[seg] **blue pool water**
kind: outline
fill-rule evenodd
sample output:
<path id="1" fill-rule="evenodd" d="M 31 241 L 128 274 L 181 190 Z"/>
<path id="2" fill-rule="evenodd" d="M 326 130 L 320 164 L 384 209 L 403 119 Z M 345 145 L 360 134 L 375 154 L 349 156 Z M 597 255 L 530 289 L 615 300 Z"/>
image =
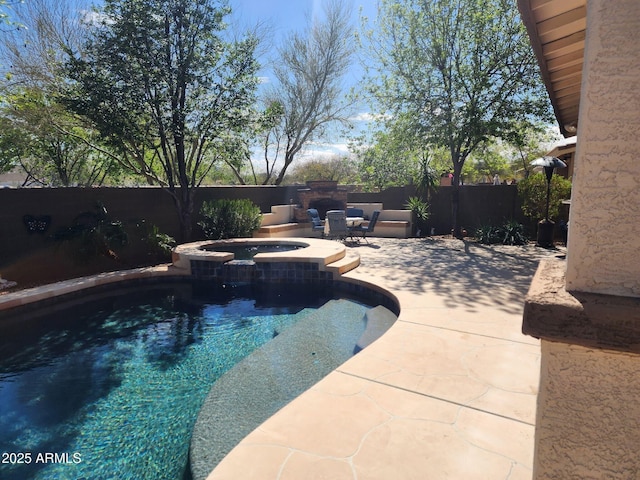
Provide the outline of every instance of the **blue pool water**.
<path id="1" fill-rule="evenodd" d="M 52 310 L 44 317 L 0 326 L 0 479 L 178 479 L 189 478 L 188 451 L 192 428 L 205 397 L 216 380 L 249 354 L 331 300 L 334 296 L 288 289 L 262 296 L 253 296 L 243 289 L 218 289 L 213 293 L 210 287 L 175 284 L 143 289 L 92 300 L 70 308 Z M 347 301 L 345 318 L 327 318 L 327 329 L 335 329 L 338 324 L 341 348 L 351 348 L 364 329 L 363 316 L 368 307 L 358 302 Z"/>
<path id="2" fill-rule="evenodd" d="M 251 260 L 257 253 L 270 253 L 291 251 L 305 247 L 301 245 L 283 244 L 232 244 L 218 245 L 215 244 L 204 247 L 207 251 L 225 252 L 234 253 L 234 260 Z"/>

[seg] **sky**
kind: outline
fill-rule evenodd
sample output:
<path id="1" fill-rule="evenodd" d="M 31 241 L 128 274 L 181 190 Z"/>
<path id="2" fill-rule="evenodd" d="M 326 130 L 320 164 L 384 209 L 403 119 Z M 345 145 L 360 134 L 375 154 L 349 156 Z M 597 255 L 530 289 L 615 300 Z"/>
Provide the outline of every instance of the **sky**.
<path id="1" fill-rule="evenodd" d="M 227 0 L 232 9 L 232 21 L 241 29 L 261 23 L 268 25 L 269 29 L 273 34 L 270 44 L 272 53 L 280 41 L 293 31 L 301 31 L 307 24 L 309 17 L 321 15 L 325 4 L 332 0 Z M 323 156 L 329 156 L 337 154 L 344 155 L 348 154 L 347 139 L 338 129 L 334 129 L 331 135 L 323 145 L 314 144 L 310 145 L 301 152 L 300 157 L 309 158 Z M 354 28 L 360 27 L 360 17 L 361 13 L 373 19 L 376 15 L 378 0 L 342 0 L 351 4 L 352 8 L 352 24 Z M 353 86 L 356 79 L 360 77 L 362 71 L 355 57 L 352 69 L 345 77 L 345 83 L 349 86 Z M 70 0 L 80 7 L 88 9 L 91 4 L 100 5 L 102 0 Z M 269 82 L 271 74 L 268 67 L 268 63 L 261 59 L 266 65 L 259 74 L 265 82 Z M 365 117 L 364 107 L 357 110 L 354 118 Z M 360 121 L 355 124 L 357 129 L 362 127 L 364 123 Z M 54 2 L 60 0 L 50 0 Z"/>
<path id="2" fill-rule="evenodd" d="M 235 16 L 243 24 L 253 25 L 258 22 L 267 22 L 273 30 L 274 45 L 292 31 L 303 29 L 307 23 L 309 16 L 321 15 L 323 7 L 327 0 L 229 0 Z M 309 145 L 301 154 L 301 158 L 325 157 L 337 154 L 342 155 L 348 155 L 347 138 L 336 131 L 322 145 L 316 144 Z M 372 19 L 376 16 L 378 0 L 351 0 L 353 12 L 352 24 L 356 29 L 360 24 L 360 14 L 365 15 Z M 361 70 L 358 65 L 358 60 L 354 58 L 353 70 L 344 78 L 348 85 L 353 85 L 360 74 Z M 268 68 L 259 74 L 265 77 L 265 81 L 269 81 L 269 73 Z M 366 112 L 357 110 L 358 117 L 363 117 Z M 356 128 L 364 126 L 362 122 L 355 122 Z"/>

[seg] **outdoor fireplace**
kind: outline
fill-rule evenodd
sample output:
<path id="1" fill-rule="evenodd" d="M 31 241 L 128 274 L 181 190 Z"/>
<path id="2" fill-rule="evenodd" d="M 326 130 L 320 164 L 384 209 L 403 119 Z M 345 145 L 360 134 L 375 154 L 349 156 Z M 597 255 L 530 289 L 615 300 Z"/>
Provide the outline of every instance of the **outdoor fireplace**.
<path id="1" fill-rule="evenodd" d="M 295 208 L 295 217 L 297 222 L 305 222 L 309 221 L 306 210 L 310 208 L 314 208 L 318 210 L 320 217 L 324 219 L 328 210 L 342 209 L 346 209 L 347 201 L 347 189 L 344 187 L 338 187 L 338 181 L 310 181 L 306 183 L 306 187 L 298 190 L 298 197 L 300 206 Z"/>

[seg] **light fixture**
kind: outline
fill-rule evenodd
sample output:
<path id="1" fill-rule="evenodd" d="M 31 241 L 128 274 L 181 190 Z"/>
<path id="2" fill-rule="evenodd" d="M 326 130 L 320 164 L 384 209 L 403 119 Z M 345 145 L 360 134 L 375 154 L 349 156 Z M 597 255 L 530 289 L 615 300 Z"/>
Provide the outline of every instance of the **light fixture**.
<path id="1" fill-rule="evenodd" d="M 577 129 L 577 127 L 575 123 L 569 123 L 571 124 L 566 124 L 564 127 L 565 131 L 572 134 L 576 133 Z"/>
<path id="2" fill-rule="evenodd" d="M 553 174 L 555 168 L 564 168 L 568 165 L 557 157 L 546 156 L 533 160 L 529 165 L 543 167 L 545 172 L 547 183 L 546 202 L 545 219 L 538 223 L 538 229 L 537 246 L 548 247 L 553 246 L 553 234 L 554 222 L 549 220 L 550 187 Z"/>

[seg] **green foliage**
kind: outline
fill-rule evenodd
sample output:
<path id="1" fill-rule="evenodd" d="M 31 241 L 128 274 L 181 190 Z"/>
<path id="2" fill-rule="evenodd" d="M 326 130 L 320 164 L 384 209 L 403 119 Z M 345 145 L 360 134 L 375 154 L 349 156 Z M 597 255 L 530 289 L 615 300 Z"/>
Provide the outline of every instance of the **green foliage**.
<path id="1" fill-rule="evenodd" d="M 77 248 L 73 249 L 81 260 L 87 260 L 98 255 L 118 259 L 117 249 L 128 244 L 128 236 L 121 221 L 110 219 L 105 206 L 98 202 L 95 212 L 86 211 L 78 215 L 70 226 L 60 228 L 54 233 L 53 237 L 56 241 L 73 243 Z"/>
<path id="2" fill-rule="evenodd" d="M 149 224 L 143 220 L 137 223 L 137 227 L 141 233 L 141 239 L 146 246 L 148 250 L 147 252 L 148 256 L 158 259 L 169 260 L 171 257 L 171 251 L 176 245 L 175 239 L 169 235 L 161 232 L 157 226 L 153 224 Z"/>
<path id="3" fill-rule="evenodd" d="M 96 133 L 78 124 L 77 120 L 58 103 L 47 98 L 46 92 L 37 88 L 24 89 L 14 92 L 6 97 L 4 104 L 0 109 L 0 156 L 6 170 L 19 165 L 28 175 L 28 183 L 54 187 L 65 186 L 98 186 L 103 184 L 107 178 L 115 178 L 119 168 L 113 158 L 92 147 L 91 142 Z M 0 171 L 4 168 L 0 164 Z"/>
<path id="4" fill-rule="evenodd" d="M 456 191 L 465 161 L 476 148 L 490 138 L 502 138 L 518 124 L 540 118 L 550 118 L 549 100 L 539 76 L 539 68 L 515 2 L 500 0 L 380 0 L 376 30 L 371 28 L 366 51 L 373 52 L 372 70 L 376 72 L 365 87 L 376 101 L 373 106 L 387 118 L 403 118 L 412 125 L 410 131 L 426 145 L 447 148 Z M 452 197 L 454 233 L 459 234 L 457 215 L 459 196 L 455 193 Z"/>
<path id="5" fill-rule="evenodd" d="M 500 243 L 506 245 L 523 245 L 527 243 L 527 238 L 524 232 L 524 226 L 515 220 L 507 220 L 502 226 L 484 225 L 480 226 L 476 231 L 475 236 L 478 242 L 484 244 L 495 244 Z"/>
<path id="6" fill-rule="evenodd" d="M 219 240 L 219 239 L 251 237 L 253 232 L 259 228 L 261 223 L 261 213 L 259 208 L 249 199 L 222 199 L 209 202 L 204 202 L 200 211 L 202 220 L 197 223 L 202 229 L 207 239 Z"/>
<path id="7" fill-rule="evenodd" d="M 506 179 L 510 172 L 508 160 L 504 154 L 499 148 L 500 146 L 498 142 L 488 142 L 480 146 L 470 157 L 468 163 L 472 170 L 472 174 L 464 177 L 467 183 L 476 183 L 484 179 L 492 179 L 494 174 L 498 174 L 501 179 Z"/>
<path id="8" fill-rule="evenodd" d="M 228 144 L 236 145 L 245 127 L 253 121 L 258 65 L 254 57 L 257 39 L 252 35 L 230 42 L 224 19 L 230 12 L 226 2 L 181 0 L 105 0 L 101 25 L 92 27 L 90 38 L 83 50 L 69 61 L 67 71 L 71 80 L 64 97 L 67 106 L 90 121 L 115 151 L 124 166 L 149 182 L 165 187 L 174 198 L 179 214 L 183 239 L 189 239 L 191 232 L 194 192 L 222 154 L 228 151 Z"/>
<path id="9" fill-rule="evenodd" d="M 484 244 L 494 244 L 499 243 L 500 239 L 500 235 L 499 228 L 492 225 L 482 225 L 475 231 L 475 236 L 478 242 Z"/>
<path id="10" fill-rule="evenodd" d="M 327 180 L 336 181 L 341 184 L 354 184 L 358 183 L 359 178 L 357 170 L 357 166 L 354 161 L 346 157 L 341 157 L 336 155 L 328 159 L 316 159 L 297 164 L 291 169 L 285 178 L 284 184 L 303 184 L 308 181 L 319 180 Z"/>
<path id="11" fill-rule="evenodd" d="M 411 184 L 416 185 L 422 193 L 427 193 L 428 189 L 437 185 L 437 169 L 442 167 L 443 151 L 421 142 L 406 122 L 397 119 L 392 122 L 387 122 L 386 129 L 376 131 L 371 134 L 371 138 L 361 137 L 351 146 L 351 150 L 357 155 L 361 179 L 367 188 L 380 191 L 386 188 Z"/>
<path id="12" fill-rule="evenodd" d="M 542 173 L 535 173 L 518 183 L 518 194 L 522 201 L 522 210 L 525 216 L 535 221 L 544 219 L 546 206 L 547 190 L 547 183 L 546 176 Z M 563 177 L 554 174 L 551 181 L 549 208 L 549 218 L 553 220 L 557 218 L 562 200 L 569 199 L 571 194 L 571 182 Z"/>
<path id="13" fill-rule="evenodd" d="M 427 222 L 431 214 L 430 209 L 429 203 L 425 201 L 418 197 L 413 196 L 408 199 L 406 206 L 407 209 L 411 210 L 414 215 L 416 223 L 416 233 L 421 232 L 421 234 L 426 234 L 428 226 L 427 227 Z"/>
<path id="14" fill-rule="evenodd" d="M 516 122 L 512 131 L 506 133 L 504 140 L 507 142 L 507 149 L 511 150 L 507 155 L 511 160 L 512 177 L 519 179 L 528 177 L 531 172 L 530 162 L 536 158 L 544 156 L 549 150 L 549 146 L 562 138 L 557 130 L 549 128 L 549 124 L 542 122 Z"/>
<path id="15" fill-rule="evenodd" d="M 527 243 L 527 238 L 524 231 L 524 226 L 518 222 L 514 220 L 510 220 L 504 223 L 501 229 L 502 243 L 506 245 L 522 245 Z"/>
<path id="16" fill-rule="evenodd" d="M 417 219 L 424 221 L 428 220 L 430 216 L 430 208 L 429 203 L 425 201 L 418 197 L 412 196 L 408 200 L 406 207 L 414 213 Z"/>

